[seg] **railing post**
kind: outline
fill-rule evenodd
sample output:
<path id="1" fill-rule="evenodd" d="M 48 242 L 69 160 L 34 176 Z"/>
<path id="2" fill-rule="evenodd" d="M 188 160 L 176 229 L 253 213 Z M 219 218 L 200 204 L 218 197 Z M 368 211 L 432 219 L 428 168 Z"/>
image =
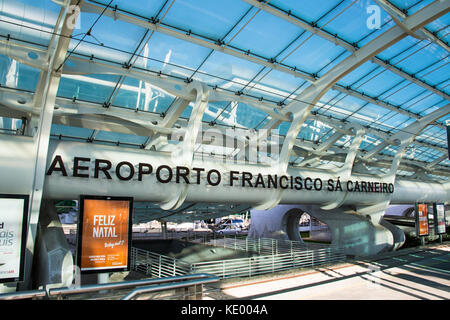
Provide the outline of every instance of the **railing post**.
<path id="1" fill-rule="evenodd" d="M 195 286 L 195 299 L 198 300 L 202 300 L 203 296 L 203 285 L 201 284 Z"/>
<path id="2" fill-rule="evenodd" d="M 272 273 L 274 273 L 274 263 L 275 265 L 274 261 L 274 257 L 275 257 L 272 253 Z"/>
<path id="3" fill-rule="evenodd" d="M 172 260 L 174 261 L 173 270 L 173 276 L 176 276 L 176 259 Z"/>

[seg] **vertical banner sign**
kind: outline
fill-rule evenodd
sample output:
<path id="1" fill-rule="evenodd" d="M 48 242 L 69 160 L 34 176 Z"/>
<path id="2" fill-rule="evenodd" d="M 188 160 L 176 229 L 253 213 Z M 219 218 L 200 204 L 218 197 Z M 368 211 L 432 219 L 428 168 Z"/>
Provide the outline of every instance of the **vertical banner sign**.
<path id="1" fill-rule="evenodd" d="M 28 211 L 29 195 L 0 195 L 0 283 L 7 282 L 16 282 L 24 280 L 24 261 L 26 245 L 26 239 L 28 220 Z"/>
<path id="2" fill-rule="evenodd" d="M 80 196 L 80 211 L 77 259 L 77 263 L 80 268 L 81 272 L 88 272 L 93 273 L 97 272 L 120 271 L 129 270 L 130 253 L 131 243 L 131 231 L 132 219 L 131 215 L 133 198 L 117 197 Z"/>
<path id="3" fill-rule="evenodd" d="M 435 231 L 436 234 L 445 234 L 446 232 L 445 217 L 445 208 L 444 204 L 434 203 L 433 206 L 434 219 Z"/>
<path id="4" fill-rule="evenodd" d="M 417 236 L 427 236 L 429 231 L 428 230 L 428 208 L 427 204 L 416 204 L 416 211 L 415 209 L 416 215 L 416 230 Z"/>
<path id="5" fill-rule="evenodd" d="M 449 161 L 450 159 L 450 122 L 448 119 L 447 122 L 446 126 L 447 132 L 447 140 L 448 156 Z"/>

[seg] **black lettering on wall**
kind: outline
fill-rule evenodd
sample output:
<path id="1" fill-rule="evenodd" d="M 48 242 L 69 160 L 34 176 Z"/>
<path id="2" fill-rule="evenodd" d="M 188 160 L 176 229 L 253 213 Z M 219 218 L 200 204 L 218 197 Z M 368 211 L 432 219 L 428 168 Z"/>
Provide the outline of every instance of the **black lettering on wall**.
<path id="1" fill-rule="evenodd" d="M 112 166 L 111 162 L 108 160 L 100 159 L 96 159 L 95 162 L 94 174 L 94 178 L 99 178 L 99 172 L 102 171 L 107 178 L 108 179 L 112 179 L 112 178 L 108 170 L 110 170 Z M 99 166 L 102 164 L 106 164 L 106 166 Z"/>
<path id="2" fill-rule="evenodd" d="M 89 170 L 89 166 L 80 166 L 79 162 L 90 162 L 90 158 L 78 157 L 74 157 L 74 163 L 73 172 L 73 176 L 76 177 L 89 178 L 89 173 L 80 173 L 80 171 L 87 170 Z"/>
<path id="3" fill-rule="evenodd" d="M 116 175 L 120 180 L 125 181 L 132 179 L 135 173 L 134 167 L 131 163 L 126 161 L 123 161 L 119 163 L 118 164 L 116 167 Z M 127 176 L 122 176 L 121 172 L 121 168 L 124 166 L 130 167 L 129 168 L 129 175 Z"/>
<path id="4" fill-rule="evenodd" d="M 176 183 L 180 183 L 180 177 L 182 177 L 184 179 L 185 183 L 189 184 L 188 176 L 190 171 L 189 168 L 182 166 L 177 166 L 176 169 Z"/>
<path id="5" fill-rule="evenodd" d="M 221 183 L 221 175 L 219 171 L 214 169 L 208 171 L 207 176 L 207 181 L 209 185 L 216 186 Z M 211 174 L 214 173 L 215 173 L 217 177 L 215 182 L 211 178 Z"/>
<path id="6" fill-rule="evenodd" d="M 158 167 L 156 171 L 156 177 L 159 182 L 163 183 L 167 183 L 171 181 L 173 176 L 172 170 L 169 166 L 165 165 L 162 165 Z M 168 172 L 168 177 L 164 179 L 161 175 L 161 171 L 164 169 L 166 169 Z"/>
<path id="7" fill-rule="evenodd" d="M 139 163 L 138 168 L 138 181 L 142 181 L 142 178 L 144 174 L 151 174 L 153 170 L 153 168 L 150 164 L 144 163 Z M 148 170 L 144 170 L 145 167 Z"/>
<path id="8" fill-rule="evenodd" d="M 56 155 L 51 164 L 46 174 L 46 175 L 50 175 L 55 171 L 63 172 L 62 173 L 63 176 L 67 176 L 67 172 L 65 167 L 61 156 L 60 155 Z M 58 168 L 57 166 L 58 164 Z"/>

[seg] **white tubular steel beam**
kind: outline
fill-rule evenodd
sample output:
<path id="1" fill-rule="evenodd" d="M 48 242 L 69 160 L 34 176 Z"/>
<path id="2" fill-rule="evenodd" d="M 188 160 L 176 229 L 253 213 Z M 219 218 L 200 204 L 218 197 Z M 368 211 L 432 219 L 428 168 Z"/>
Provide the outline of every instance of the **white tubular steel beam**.
<path id="1" fill-rule="evenodd" d="M 147 144 L 149 150 L 154 145 L 157 150 L 167 145 L 167 138 L 176 131 L 178 135 L 187 125 L 187 120 L 178 118 L 173 128 L 164 125 L 164 120 L 171 122 L 175 119 L 168 114 L 163 118 L 158 114 L 111 106 L 107 109 L 98 103 L 93 103 L 65 98 L 56 98 L 55 108 L 53 116 L 53 123 L 99 130 L 146 136 L 153 131 L 151 142 Z M 24 117 L 39 116 L 38 110 L 32 106 L 33 94 L 6 88 L 0 88 L 0 99 L 1 103 L 0 116 L 19 118 Z M 344 161 L 338 156 L 333 156 L 346 151 L 334 147 L 330 144 L 331 140 L 317 146 L 307 141 L 302 142 L 297 139 L 295 144 L 294 151 L 305 158 L 307 151 L 312 153 L 309 155 L 324 157 L 329 161 Z M 352 134 L 349 130 L 354 124 L 331 119 L 322 115 L 317 114 L 312 117 L 333 127 L 341 135 Z M 368 127 L 366 132 L 379 137 L 388 142 L 394 144 L 389 134 Z M 414 143 L 420 146 L 434 149 L 447 155 L 447 149 L 415 140 Z M 221 133 L 221 138 L 214 141 L 214 145 L 223 146 L 223 132 L 226 132 L 226 127 L 219 124 L 214 125 Z M 272 118 L 263 129 L 271 129 L 281 122 Z M 370 158 L 365 160 L 368 164 L 378 166 L 380 157 L 376 159 Z M 211 129 L 209 124 L 204 123 L 202 131 L 208 134 Z M 435 166 L 429 173 L 445 170 L 443 166 Z M 282 138 L 275 135 L 275 139 L 282 142 Z M 405 161 L 408 166 L 413 165 L 412 161 Z M 280 146 L 276 146 L 276 150 L 280 150 Z M 420 162 L 416 166 L 424 166 Z M 406 167 L 401 170 L 409 171 Z M 206 141 L 199 141 L 199 143 L 206 143 Z M 436 175 L 442 175 L 437 172 Z"/>
<path id="2" fill-rule="evenodd" d="M 321 97 L 338 81 L 350 72 L 377 54 L 390 46 L 405 37 L 406 35 L 400 27 L 395 26 L 373 40 L 336 66 L 318 80 L 297 97 L 298 101 L 291 103 L 285 108 L 289 113 L 293 114 L 294 119 L 287 135 L 290 140 L 283 145 L 282 153 L 280 157 L 286 166 L 289 158 L 293 143 L 303 123 L 306 119 L 310 111 Z M 434 20 L 443 15 L 449 11 L 448 1 L 440 2 L 436 1 L 404 20 L 404 25 L 413 31 Z"/>
<path id="3" fill-rule="evenodd" d="M 98 61 L 95 59 L 91 60 L 72 56 L 68 59 L 71 63 L 65 66 L 64 74 L 71 75 L 102 74 L 126 75 L 129 77 L 148 82 L 177 97 L 190 101 L 194 101 L 196 97 L 188 90 L 189 84 L 184 81 L 145 71 L 135 68 L 128 70 L 124 69 L 123 66 Z M 209 101 L 235 101 L 244 103 L 261 110 L 269 114 L 274 118 L 279 119 L 286 122 L 289 118 L 279 113 L 275 104 L 244 96 L 245 95 L 238 95 L 221 90 L 218 88 L 212 90 L 210 93 Z"/>
<path id="4" fill-rule="evenodd" d="M 239 203 L 253 206 L 263 202 L 278 190 L 267 185 L 267 176 L 274 173 L 269 166 L 235 162 L 222 162 L 209 159 L 193 159 L 192 168 L 199 168 L 199 173 L 192 171 L 188 174 L 189 185 L 181 177 L 177 183 L 176 165 L 169 154 L 139 149 L 130 149 L 98 144 L 51 140 L 47 163 L 44 190 L 46 197 L 56 200 L 63 199 L 77 199 L 80 194 L 87 194 L 107 196 L 131 196 L 137 201 L 146 201 L 165 203 L 172 200 L 182 184 L 187 187 L 186 202 Z M 278 176 L 278 189 L 282 186 L 287 187 L 283 193 L 280 202 L 284 204 L 323 204 L 325 199 L 329 201 L 340 201 L 346 190 L 347 181 L 341 179 L 342 191 L 329 191 L 328 179 L 338 180 L 339 174 L 326 170 L 299 168 L 290 168 L 284 178 Z M 392 203 L 413 203 L 417 201 L 437 201 L 448 202 L 450 198 L 450 184 L 430 183 L 398 179 L 395 183 L 393 193 L 356 191 L 348 193 L 343 205 L 353 205 L 375 204 L 392 198 Z M 0 184 L 0 193 L 7 191 L 21 191 L 23 179 L 29 179 L 28 173 L 33 171 L 33 163 L 30 159 L 33 153 L 33 142 L 30 137 L 20 136 L 0 135 L 0 147 L 9 151 L 8 156 L 2 157 L 1 175 L 9 184 Z M 353 174 L 349 187 L 355 186 L 356 181 L 384 183 L 383 179 L 372 175 Z M 101 170 L 96 173 L 95 164 L 98 159 L 111 161 L 110 178 Z M 297 177 L 303 181 L 302 189 L 291 188 L 290 182 L 291 177 Z M 259 174 L 266 180 L 265 187 L 254 184 Z M 52 173 L 48 171 L 57 156 L 61 156 L 61 163 L 57 163 Z M 149 166 L 139 172 L 139 164 L 150 164 L 153 169 L 150 174 Z M 244 171 L 247 178 L 253 175 L 252 186 L 243 180 Z M 212 169 L 219 171 L 222 179 L 216 186 L 217 174 Z M 231 171 L 236 171 L 235 178 L 231 183 L 230 175 Z M 73 165 L 77 161 L 77 169 Z M 127 161 L 131 165 L 123 165 Z"/>
<path id="5" fill-rule="evenodd" d="M 385 0 L 376 0 L 380 5 L 384 7 L 384 9 L 389 10 L 394 14 L 406 19 L 407 15 L 405 13 L 389 1 Z M 447 51 L 450 51 L 449 45 L 437 37 L 432 33 L 425 28 L 421 28 L 420 31 L 427 38 L 431 41 L 435 43 Z"/>
<path id="6" fill-rule="evenodd" d="M 65 58 L 74 26 L 68 23 L 68 7 L 75 4 L 77 0 L 65 1 L 65 5 L 61 9 L 57 22 L 55 26 L 54 35 L 51 40 L 47 54 L 48 62 L 48 69 L 42 71 L 37 86 L 36 92 L 33 98 L 33 106 L 39 114 L 39 121 L 33 121 L 38 118 L 33 116 L 30 122 L 32 125 L 29 129 L 29 134 L 34 132 L 33 143 L 33 154 L 29 156 L 33 161 L 33 181 L 30 192 L 30 215 L 28 227 L 27 242 L 27 256 L 25 260 L 25 274 L 31 274 L 32 260 L 34 253 L 35 242 L 42 198 L 44 194 L 44 187 L 46 164 L 54 107 L 61 74 L 57 69 L 61 65 Z M 22 285 L 28 288 L 31 284 L 29 276 Z"/>
<path id="7" fill-rule="evenodd" d="M 48 67 L 47 50 L 33 46 L 28 45 L 19 43 L 11 39 L 12 40 L 0 40 L 0 54 L 8 56 L 21 63 L 30 66 L 39 70 L 44 70 Z"/>
<path id="8" fill-rule="evenodd" d="M 286 106 L 283 110 L 287 115 L 291 115 L 293 119 L 287 134 L 280 153 L 278 170 L 280 174 L 286 172 L 293 147 L 299 132 L 303 124 L 310 114 L 310 112 L 322 96 L 343 77 L 353 70 L 379 53 L 402 39 L 407 35 L 401 27 L 394 26 L 364 46 L 337 65 L 306 89 L 292 102 Z M 427 24 L 445 14 L 450 10 L 449 1 L 436 1 L 404 20 L 404 26 L 413 31 Z M 279 192 L 256 209 L 268 209 L 273 207 L 280 201 L 282 190 L 277 191 Z"/>
<path id="9" fill-rule="evenodd" d="M 405 130 L 400 131 L 393 135 L 392 140 L 397 141 L 400 146 L 395 156 L 391 167 L 388 173 L 387 172 L 387 177 L 393 181 L 395 180 L 395 175 L 398 169 L 400 163 L 406 151 L 407 146 L 411 144 L 416 136 L 427 126 L 431 123 L 444 116 L 450 113 L 450 104 L 449 104 L 436 110 L 427 115 L 421 119 L 413 123 L 404 129 Z"/>
<path id="10" fill-rule="evenodd" d="M 266 12 L 285 20 L 306 30 L 316 35 L 340 46 L 351 52 L 357 52 L 356 48 L 351 44 L 340 38 L 331 34 L 324 30 L 317 27 L 314 27 L 308 23 L 292 15 L 290 15 L 276 8 L 269 3 L 261 2 L 257 0 L 242 0 Z M 447 100 L 450 100 L 450 97 L 444 92 L 435 88 L 428 84 L 397 68 L 389 64 L 374 56 L 372 62 L 377 64 L 418 85 L 438 95 Z M 422 27 L 418 28 L 414 28 L 413 32 Z M 446 6 L 449 6 L 447 2 Z"/>

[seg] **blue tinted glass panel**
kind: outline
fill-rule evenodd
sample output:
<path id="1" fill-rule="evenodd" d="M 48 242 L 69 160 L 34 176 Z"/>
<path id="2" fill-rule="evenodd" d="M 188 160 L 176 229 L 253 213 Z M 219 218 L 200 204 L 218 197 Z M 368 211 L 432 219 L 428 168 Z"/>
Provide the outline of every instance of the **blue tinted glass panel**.
<path id="1" fill-rule="evenodd" d="M 60 84 L 57 95 L 62 97 L 71 98 L 76 97 L 77 99 L 91 102 L 102 103 L 106 102 L 110 96 L 120 76 L 106 75 L 90 75 L 82 76 L 74 75 L 68 76 L 61 76 Z"/>
<path id="2" fill-rule="evenodd" d="M 332 17 L 333 7 L 334 9 L 338 5 L 340 1 L 332 0 L 323 0 L 319 2 L 307 0 L 273 0 L 269 3 L 287 12 L 290 10 L 293 15 L 302 19 L 308 22 L 314 22 L 318 20 L 322 17 L 326 15 L 326 17 Z M 337 8 L 341 8 L 343 6 L 342 4 Z M 331 13 L 328 12 L 332 11 Z"/>
<path id="3" fill-rule="evenodd" d="M 181 28 L 185 30 L 192 30 L 192 32 L 215 40 L 222 39 L 232 28 L 248 10 L 251 6 L 242 1 L 235 0 L 223 1 L 197 0 L 192 1 L 182 0 L 176 0 L 168 12 L 164 17 L 163 22 L 169 25 Z"/>
<path id="4" fill-rule="evenodd" d="M 274 57 L 291 43 L 304 30 L 281 19 L 263 11 L 260 11 L 242 30 L 229 44 L 230 46 L 245 50 L 246 51 L 251 48 L 251 53 L 259 55 L 268 59 Z"/>

